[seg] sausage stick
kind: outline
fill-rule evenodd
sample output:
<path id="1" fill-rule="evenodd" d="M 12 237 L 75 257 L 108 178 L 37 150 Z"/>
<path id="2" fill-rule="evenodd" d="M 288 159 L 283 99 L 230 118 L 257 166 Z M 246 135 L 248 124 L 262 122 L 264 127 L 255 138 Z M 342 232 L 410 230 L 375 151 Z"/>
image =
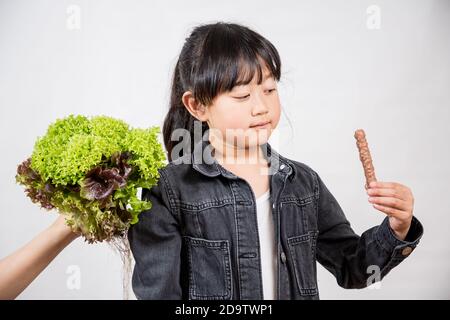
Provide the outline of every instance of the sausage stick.
<path id="1" fill-rule="evenodd" d="M 370 153 L 364 130 L 363 129 L 359 129 L 355 131 L 354 136 L 356 140 L 356 144 L 358 148 L 361 163 L 363 167 L 366 180 L 365 188 L 367 189 L 371 181 L 377 181 L 376 178 L 371 156 Z"/>

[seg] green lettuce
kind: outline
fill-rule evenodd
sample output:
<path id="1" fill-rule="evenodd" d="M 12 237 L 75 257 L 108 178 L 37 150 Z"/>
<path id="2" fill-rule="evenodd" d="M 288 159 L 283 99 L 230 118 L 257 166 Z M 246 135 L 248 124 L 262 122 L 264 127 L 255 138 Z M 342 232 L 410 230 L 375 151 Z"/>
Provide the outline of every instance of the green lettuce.
<path id="1" fill-rule="evenodd" d="M 26 195 L 35 203 L 48 210 L 55 209 L 66 216 L 67 223 L 74 232 L 80 232 L 89 243 L 111 240 L 116 237 L 124 237 L 130 225 L 137 223 L 139 213 L 151 208 L 151 202 L 140 200 L 136 194 L 140 188 L 150 188 L 158 183 L 159 177 L 158 169 L 166 165 L 166 159 L 162 144 L 157 140 L 161 129 L 157 126 L 146 129 L 132 128 L 123 121 L 106 116 L 96 116 L 91 118 L 72 114 L 62 119 L 58 119 L 49 126 L 45 135 L 37 139 L 31 156 L 17 167 L 16 182 L 24 186 Z"/>

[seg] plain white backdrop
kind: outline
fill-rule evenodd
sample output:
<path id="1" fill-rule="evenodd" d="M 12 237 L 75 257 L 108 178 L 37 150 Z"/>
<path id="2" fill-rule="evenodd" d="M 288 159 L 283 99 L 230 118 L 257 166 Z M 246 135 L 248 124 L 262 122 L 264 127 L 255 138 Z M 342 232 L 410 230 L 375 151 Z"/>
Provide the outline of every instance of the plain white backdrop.
<path id="1" fill-rule="evenodd" d="M 40 209 L 29 200 L 14 179 L 17 165 L 30 155 L 36 138 L 42 136 L 50 123 L 71 113 L 89 115 L 103 114 L 123 119 L 135 127 L 161 126 L 168 106 L 171 73 L 184 40 L 196 24 L 220 21 L 243 23 L 268 38 L 278 49 L 282 60 L 281 100 L 284 111 L 278 130 L 280 139 L 274 142 L 282 155 L 309 165 L 318 172 L 340 204 L 356 232 L 360 233 L 382 221 L 384 215 L 370 206 L 363 186 L 364 178 L 353 135 L 356 128 L 365 128 L 378 180 L 399 182 L 410 187 L 415 197 L 415 214 L 424 225 L 425 233 L 417 249 L 384 279 L 379 289 L 346 290 L 339 287 L 331 274 L 319 265 L 318 276 L 321 299 L 450 299 L 450 214 L 449 210 L 450 154 L 450 0 L 422 0 L 368 1 L 364 0 L 290 1 L 178 1 L 43 1 L 0 0 L 0 204 L 0 257 L 4 257 L 29 241 L 56 218 L 56 214 Z M 122 299 L 121 261 L 106 244 L 89 245 L 79 238 L 59 255 L 43 273 L 20 295 L 18 299 Z M 80 287 L 71 285 L 72 277 L 79 274 Z"/>

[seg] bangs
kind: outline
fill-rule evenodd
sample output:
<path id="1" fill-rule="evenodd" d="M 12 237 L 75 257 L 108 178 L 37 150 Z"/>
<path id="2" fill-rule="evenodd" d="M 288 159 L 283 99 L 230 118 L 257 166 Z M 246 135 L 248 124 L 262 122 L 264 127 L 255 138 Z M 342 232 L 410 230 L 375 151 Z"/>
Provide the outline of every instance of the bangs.
<path id="1" fill-rule="evenodd" d="M 269 76 L 273 77 L 276 81 L 280 81 L 281 69 L 281 64 L 279 55 L 275 47 L 266 39 L 252 30 L 242 26 L 231 24 L 226 25 L 218 23 L 211 30 L 206 37 L 202 47 L 200 48 L 199 57 L 200 64 L 191 70 L 191 82 L 193 85 L 193 94 L 196 100 L 205 105 L 210 105 L 215 97 L 220 94 L 231 90 L 236 86 L 249 84 L 257 74 L 257 83 L 261 85 L 263 78 L 263 70 L 267 68 Z"/>

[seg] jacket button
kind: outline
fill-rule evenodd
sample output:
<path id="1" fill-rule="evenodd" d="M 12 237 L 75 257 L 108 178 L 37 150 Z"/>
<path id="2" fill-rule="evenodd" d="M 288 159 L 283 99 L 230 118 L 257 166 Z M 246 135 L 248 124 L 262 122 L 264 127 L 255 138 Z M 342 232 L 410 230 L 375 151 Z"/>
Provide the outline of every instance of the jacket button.
<path id="1" fill-rule="evenodd" d="M 282 170 L 286 167 L 285 166 L 283 163 L 280 167 L 280 170 Z"/>
<path id="2" fill-rule="evenodd" d="M 281 260 L 283 264 L 286 263 L 286 256 L 284 252 L 281 252 Z"/>
<path id="3" fill-rule="evenodd" d="M 410 246 L 406 247 L 402 250 L 402 255 L 405 256 L 409 255 L 412 251 L 413 250 L 412 247 L 408 247 Z"/>

